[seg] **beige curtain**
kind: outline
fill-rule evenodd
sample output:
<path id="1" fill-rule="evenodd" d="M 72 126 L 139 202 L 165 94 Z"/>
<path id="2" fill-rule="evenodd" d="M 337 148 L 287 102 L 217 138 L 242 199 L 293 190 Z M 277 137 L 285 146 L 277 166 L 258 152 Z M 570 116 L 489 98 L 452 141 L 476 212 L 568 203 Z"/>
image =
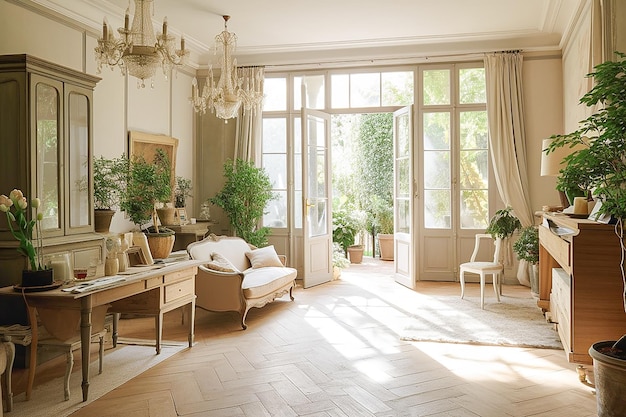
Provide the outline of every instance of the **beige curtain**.
<path id="1" fill-rule="evenodd" d="M 486 73 L 487 93 L 487 104 L 489 139 L 492 161 L 495 173 L 497 187 L 501 198 L 506 206 L 511 206 L 524 227 L 534 224 L 533 215 L 528 194 L 527 162 L 524 126 L 524 119 L 522 87 L 522 55 L 518 52 L 499 52 L 486 54 L 484 60 Z M 528 264 L 521 260 L 517 276 L 520 283 L 524 285 L 531 285 L 528 276 Z M 512 257 L 510 244 L 506 244 L 506 252 L 509 264 Z"/>
<path id="2" fill-rule="evenodd" d="M 256 153 L 261 140 L 262 128 L 262 102 L 252 111 L 247 111 L 244 113 L 242 109 L 237 119 L 235 149 L 234 150 L 234 160 L 241 159 L 248 162 L 257 160 Z M 239 77 L 243 79 L 256 79 L 260 84 L 260 91 L 263 92 L 264 67 L 242 67 L 237 69 Z"/>

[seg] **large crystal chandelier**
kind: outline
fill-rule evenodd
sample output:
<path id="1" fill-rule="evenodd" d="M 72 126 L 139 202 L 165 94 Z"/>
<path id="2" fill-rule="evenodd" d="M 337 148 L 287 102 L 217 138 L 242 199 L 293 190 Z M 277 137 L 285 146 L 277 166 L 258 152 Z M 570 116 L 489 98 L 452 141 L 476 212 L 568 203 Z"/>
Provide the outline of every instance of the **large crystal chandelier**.
<path id="1" fill-rule="evenodd" d="M 200 96 L 197 81 L 194 77 L 192 84 L 192 95 L 190 99 L 196 112 L 205 113 L 208 107 L 220 118 L 227 120 L 236 117 L 242 105 L 244 113 L 250 111 L 254 113 L 262 101 L 263 97 L 263 69 L 258 67 L 237 68 L 237 61 L 232 56 L 236 47 L 237 36 L 233 33 L 227 31 L 227 23 L 231 16 L 223 16 L 224 22 L 224 30 L 215 37 L 216 53 L 221 48 L 222 54 L 219 60 L 221 71 L 219 80 L 216 85 L 213 75 L 212 66 L 209 67 L 209 73 Z"/>
<path id="2" fill-rule="evenodd" d="M 184 65 L 189 55 L 189 51 L 185 49 L 185 40 L 181 36 L 180 49 L 175 49 L 175 37 L 168 34 L 167 29 L 167 17 L 163 21 L 162 32 L 158 32 L 155 37 L 151 16 L 151 7 L 154 0 L 135 0 L 135 12 L 132 22 L 132 27 L 129 28 L 129 7 L 126 11 L 123 28 L 117 29 L 120 35 L 118 39 L 109 27 L 106 18 L 103 22 L 103 30 L 102 37 L 98 39 L 98 45 L 95 49 L 96 60 L 98 65 L 98 74 L 103 66 L 108 66 L 112 69 L 116 66 L 138 79 L 137 87 L 145 87 L 145 79 L 153 77 L 160 65 L 166 78 L 173 67 Z"/>

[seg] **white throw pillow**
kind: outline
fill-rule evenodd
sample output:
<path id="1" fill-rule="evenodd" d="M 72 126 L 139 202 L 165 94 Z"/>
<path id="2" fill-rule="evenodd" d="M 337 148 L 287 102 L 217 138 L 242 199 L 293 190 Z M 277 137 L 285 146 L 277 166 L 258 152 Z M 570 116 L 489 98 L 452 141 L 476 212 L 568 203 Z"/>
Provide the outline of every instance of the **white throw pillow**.
<path id="1" fill-rule="evenodd" d="M 211 260 L 205 266 L 210 269 L 222 272 L 239 272 L 235 266 L 226 258 L 222 255 L 215 252 L 211 254 Z"/>
<path id="2" fill-rule="evenodd" d="M 265 247 L 246 252 L 246 256 L 247 256 L 251 263 L 252 268 L 273 267 L 282 267 L 283 265 L 278 256 L 275 250 L 273 244 L 269 246 Z"/>

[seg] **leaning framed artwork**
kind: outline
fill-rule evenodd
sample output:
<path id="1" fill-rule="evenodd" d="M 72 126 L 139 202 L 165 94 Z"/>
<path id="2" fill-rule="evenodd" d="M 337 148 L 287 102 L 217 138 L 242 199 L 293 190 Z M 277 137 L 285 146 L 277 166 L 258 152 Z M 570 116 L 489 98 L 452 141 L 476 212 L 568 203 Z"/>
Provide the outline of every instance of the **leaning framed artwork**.
<path id="1" fill-rule="evenodd" d="M 178 145 L 178 139 L 170 136 L 154 134 L 136 131 L 129 131 L 128 154 L 130 158 L 137 156 L 143 156 L 146 161 L 153 161 L 156 154 L 157 149 L 161 148 L 168 157 L 171 163 L 171 168 L 172 190 L 175 183 L 176 154 Z"/>

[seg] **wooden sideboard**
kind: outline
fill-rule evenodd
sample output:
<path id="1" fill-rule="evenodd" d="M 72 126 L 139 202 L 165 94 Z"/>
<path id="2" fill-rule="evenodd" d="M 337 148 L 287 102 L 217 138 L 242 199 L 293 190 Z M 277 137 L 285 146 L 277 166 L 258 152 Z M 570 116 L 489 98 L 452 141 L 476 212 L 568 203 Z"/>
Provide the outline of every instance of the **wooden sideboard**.
<path id="1" fill-rule="evenodd" d="M 616 340 L 626 333 L 626 315 L 623 298 L 623 283 L 620 270 L 621 256 L 619 240 L 614 230 L 614 226 L 583 219 L 575 219 L 562 215 L 545 213 L 539 229 L 539 295 L 538 306 L 549 313 L 556 326 L 567 357 L 570 362 L 591 364 L 592 360 L 588 354 L 588 350 L 593 343 L 604 340 Z M 572 231 L 561 235 L 556 231 L 557 226 L 563 232 Z"/>

